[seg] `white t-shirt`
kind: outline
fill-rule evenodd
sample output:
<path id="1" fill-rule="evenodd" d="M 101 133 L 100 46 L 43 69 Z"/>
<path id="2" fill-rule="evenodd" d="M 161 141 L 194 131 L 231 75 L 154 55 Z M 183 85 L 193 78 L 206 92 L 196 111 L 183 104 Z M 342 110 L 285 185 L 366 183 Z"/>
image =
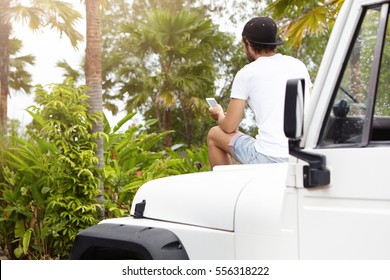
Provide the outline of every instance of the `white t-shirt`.
<path id="1" fill-rule="evenodd" d="M 262 154 L 274 157 L 288 157 L 288 139 L 285 137 L 283 129 L 284 115 L 284 104 L 286 85 L 288 79 L 305 78 L 305 102 L 307 105 L 309 89 L 312 85 L 309 74 L 305 65 L 300 61 L 292 57 L 278 54 L 268 57 L 260 57 L 237 72 L 232 87 L 231 98 L 246 100 L 255 115 L 258 130 L 256 150 Z"/>

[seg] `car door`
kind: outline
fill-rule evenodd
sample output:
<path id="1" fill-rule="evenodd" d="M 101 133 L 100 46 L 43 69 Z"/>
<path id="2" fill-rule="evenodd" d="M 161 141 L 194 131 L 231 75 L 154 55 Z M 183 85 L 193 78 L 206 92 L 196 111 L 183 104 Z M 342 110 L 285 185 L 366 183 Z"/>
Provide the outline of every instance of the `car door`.
<path id="1" fill-rule="evenodd" d="M 343 63 L 338 79 L 335 86 L 316 146 L 312 151 L 326 156 L 326 164 L 331 173 L 331 181 L 329 185 L 315 188 L 298 188 L 299 252 L 301 259 L 390 259 L 390 46 L 389 1 L 376 1 L 382 3 L 363 7 L 351 45 Z"/>

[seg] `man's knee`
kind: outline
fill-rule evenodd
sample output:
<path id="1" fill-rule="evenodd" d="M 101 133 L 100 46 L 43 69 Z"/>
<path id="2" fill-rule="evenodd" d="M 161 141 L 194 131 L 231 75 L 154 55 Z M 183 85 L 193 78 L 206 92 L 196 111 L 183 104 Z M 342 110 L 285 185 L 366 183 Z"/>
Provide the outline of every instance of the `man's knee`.
<path id="1" fill-rule="evenodd" d="M 207 140 L 208 144 L 212 143 L 212 142 L 218 138 L 221 133 L 221 130 L 219 126 L 215 126 L 213 127 L 209 130 Z"/>

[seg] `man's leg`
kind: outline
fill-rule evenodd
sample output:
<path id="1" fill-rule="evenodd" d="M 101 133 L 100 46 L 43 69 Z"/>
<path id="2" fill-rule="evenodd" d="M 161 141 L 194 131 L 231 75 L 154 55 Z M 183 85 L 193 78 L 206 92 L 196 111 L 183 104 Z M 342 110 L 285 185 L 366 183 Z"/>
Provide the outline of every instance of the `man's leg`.
<path id="1" fill-rule="evenodd" d="M 230 158 L 231 152 L 229 147 L 229 143 L 233 136 L 240 132 L 235 132 L 230 134 L 226 133 L 218 126 L 214 126 L 209 131 L 207 140 L 208 150 L 209 159 L 211 167 L 212 168 L 217 165 L 228 165 L 232 163 Z"/>

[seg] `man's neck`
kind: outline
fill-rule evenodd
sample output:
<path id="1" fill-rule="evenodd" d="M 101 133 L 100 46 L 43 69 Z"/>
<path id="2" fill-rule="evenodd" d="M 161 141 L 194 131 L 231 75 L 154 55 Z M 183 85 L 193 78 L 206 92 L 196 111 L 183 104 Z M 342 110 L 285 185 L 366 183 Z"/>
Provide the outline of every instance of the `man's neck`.
<path id="1" fill-rule="evenodd" d="M 268 52 L 262 51 L 264 52 L 256 53 L 255 54 L 255 59 L 258 59 L 260 57 L 270 57 L 276 54 L 275 52 Z"/>

